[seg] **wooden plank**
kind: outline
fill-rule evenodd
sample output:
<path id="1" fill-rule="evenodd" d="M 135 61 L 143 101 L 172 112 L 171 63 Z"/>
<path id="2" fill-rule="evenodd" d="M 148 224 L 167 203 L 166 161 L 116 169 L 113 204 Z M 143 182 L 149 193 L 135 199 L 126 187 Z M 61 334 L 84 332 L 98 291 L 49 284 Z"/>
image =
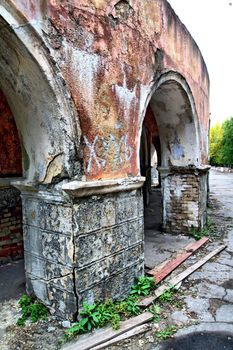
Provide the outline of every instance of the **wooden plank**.
<path id="1" fill-rule="evenodd" d="M 207 237 L 203 237 L 201 240 L 197 241 L 188 244 L 186 247 L 182 248 L 180 252 L 174 256 L 174 258 L 166 260 L 149 271 L 147 273 L 151 275 L 154 275 L 155 273 L 159 273 L 165 266 L 174 260 L 175 260 L 180 256 L 178 255 L 186 254 L 190 254 L 189 256 L 195 251 L 198 249 L 210 239 Z"/>
<path id="2" fill-rule="evenodd" d="M 122 322 L 121 321 L 121 326 L 119 330 L 113 330 L 112 328 L 108 328 L 105 330 L 98 332 L 97 330 L 94 334 L 82 337 L 81 339 L 76 342 L 72 344 L 68 344 L 61 349 L 65 350 L 87 350 L 92 349 L 96 346 L 104 343 L 111 339 L 115 338 L 120 335 L 132 329 L 149 321 L 153 318 L 153 314 L 149 312 L 145 312 L 140 315 Z"/>
<path id="3" fill-rule="evenodd" d="M 150 267 L 150 269 L 147 273 L 147 274 L 152 275 L 153 275 L 153 273 L 161 270 L 170 260 L 169 258 L 168 260 L 166 260 L 161 263 L 157 265 L 152 269 Z"/>
<path id="4" fill-rule="evenodd" d="M 219 253 L 226 248 L 226 245 L 221 245 L 213 251 L 201 259 L 196 263 L 185 270 L 179 274 L 170 279 L 167 283 L 167 284 L 163 285 L 157 289 L 155 291 L 154 295 L 150 297 L 144 299 L 140 301 L 138 305 L 142 307 L 146 307 L 150 305 L 152 303 L 168 289 L 175 286 L 176 285 L 187 277 L 195 271 L 213 257 Z"/>
<path id="5" fill-rule="evenodd" d="M 204 237 L 198 241 L 190 243 L 184 248 L 172 259 L 167 260 L 158 266 L 151 270 L 147 272 L 147 274 L 152 275 L 155 280 L 156 285 L 160 282 L 174 270 L 197 250 L 206 243 L 209 239 L 208 237 Z"/>
<path id="6" fill-rule="evenodd" d="M 152 329 L 152 326 L 149 324 L 144 324 L 139 326 L 138 326 L 125 333 L 122 334 L 104 343 L 93 348 L 91 349 L 94 350 L 100 350 L 105 348 L 118 342 L 123 340 L 128 339 L 136 335 L 138 335 L 146 332 Z"/>

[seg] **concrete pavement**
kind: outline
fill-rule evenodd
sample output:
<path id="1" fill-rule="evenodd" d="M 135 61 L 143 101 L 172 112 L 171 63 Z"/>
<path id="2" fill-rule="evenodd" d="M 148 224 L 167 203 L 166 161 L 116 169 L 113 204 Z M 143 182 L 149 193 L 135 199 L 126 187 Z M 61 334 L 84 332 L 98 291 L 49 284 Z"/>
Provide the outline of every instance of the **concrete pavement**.
<path id="1" fill-rule="evenodd" d="M 24 264 L 24 260 L 22 259 L 23 260 L 13 261 L 8 263 L 8 264 L 0 266 L 0 302 L 9 301 L 7 300 L 14 299 L 19 299 L 21 296 L 25 291 L 25 279 Z"/>

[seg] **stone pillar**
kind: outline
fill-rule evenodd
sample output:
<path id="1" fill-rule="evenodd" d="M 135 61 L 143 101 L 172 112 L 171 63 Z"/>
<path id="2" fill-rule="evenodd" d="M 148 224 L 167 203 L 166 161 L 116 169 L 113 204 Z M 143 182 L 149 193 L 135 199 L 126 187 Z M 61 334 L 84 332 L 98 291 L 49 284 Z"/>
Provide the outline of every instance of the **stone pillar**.
<path id="1" fill-rule="evenodd" d="M 206 223 L 207 215 L 206 216 L 207 200 L 207 187 L 209 166 L 204 167 L 172 167 L 168 169 L 159 168 L 162 180 L 163 208 L 163 229 L 165 232 L 176 233 L 189 233 L 193 227 L 198 230 L 201 230 Z"/>
<path id="2" fill-rule="evenodd" d="M 43 190 L 39 190 L 23 182 L 13 183 L 21 192 L 23 212 L 24 248 L 27 293 L 36 295 L 50 310 L 55 315 L 59 318 L 73 320 L 77 310 L 77 300 L 74 288 L 74 269 L 73 265 L 74 257 L 73 230 L 73 222 L 72 203 L 59 193 Z"/>
<path id="3" fill-rule="evenodd" d="M 118 179 L 101 181 L 79 182 L 72 182 L 62 187 L 71 197 L 73 201 L 74 235 L 74 244 L 75 248 L 74 257 L 75 283 L 75 289 L 80 302 L 86 301 L 91 304 L 96 300 L 105 300 L 110 298 L 117 299 L 122 298 L 127 296 L 136 277 L 143 275 L 144 271 L 144 245 L 143 202 L 141 186 L 143 185 L 144 178 Z"/>
<path id="4" fill-rule="evenodd" d="M 125 297 L 129 292 L 135 278 L 144 274 L 143 218 L 143 203 L 141 189 L 144 179 L 120 180 L 89 182 L 73 182 L 62 186 L 67 193 L 44 190 L 37 190 L 25 183 L 13 183 L 21 192 L 23 211 L 24 245 L 25 253 L 25 264 L 27 287 L 28 292 L 34 294 L 47 305 L 58 318 L 75 320 L 84 300 L 91 304 L 96 300 L 115 299 Z"/>

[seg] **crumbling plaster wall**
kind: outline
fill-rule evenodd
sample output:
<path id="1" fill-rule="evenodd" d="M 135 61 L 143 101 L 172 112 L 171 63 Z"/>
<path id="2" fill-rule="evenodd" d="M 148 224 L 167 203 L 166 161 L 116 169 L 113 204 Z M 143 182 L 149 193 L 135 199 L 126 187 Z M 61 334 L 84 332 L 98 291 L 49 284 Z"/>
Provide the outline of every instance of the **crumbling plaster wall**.
<path id="1" fill-rule="evenodd" d="M 197 132 L 199 133 L 198 162 L 205 165 L 207 159 L 208 103 L 208 76 L 204 62 L 197 46 L 165 0 L 131 0 L 127 1 L 87 0 L 61 1 L 51 0 L 2 0 L 0 7 L 0 45 L 5 48 L 0 55 L 1 85 L 13 112 L 20 135 L 24 161 L 24 175 L 27 181 L 16 184 L 21 191 L 24 217 L 25 255 L 28 290 L 33 292 L 61 317 L 74 318 L 83 299 L 91 302 L 95 298 L 123 296 L 129 291 L 133 278 L 143 273 L 143 240 L 142 197 L 139 188 L 143 182 L 140 178 L 139 149 L 141 127 L 148 103 L 161 76 L 171 71 L 180 74 L 190 88 L 195 102 Z M 83 255 L 85 251 L 86 263 Z"/>
<path id="2" fill-rule="evenodd" d="M 22 176 L 22 163 L 21 148 L 17 130 L 14 118 L 12 113 L 8 105 L 5 96 L 0 89 L 0 151 L 1 149 L 0 158 L 0 177 L 15 176 Z"/>
<path id="3" fill-rule="evenodd" d="M 140 140 L 139 129 L 151 91 L 156 80 L 162 73 L 169 71 L 179 72 L 185 79 L 193 94 L 197 113 L 199 138 L 199 163 L 207 163 L 208 100 L 208 75 L 203 59 L 197 46 L 186 29 L 179 20 L 167 2 L 163 0 L 109 1 L 57 1 L 37 2 L 32 0 L 23 2 L 15 0 L 16 4 L 42 36 L 61 70 L 70 91 L 79 115 L 83 138 L 84 170 L 88 179 L 123 177 L 131 175 L 137 176 L 139 172 L 137 146 Z"/>

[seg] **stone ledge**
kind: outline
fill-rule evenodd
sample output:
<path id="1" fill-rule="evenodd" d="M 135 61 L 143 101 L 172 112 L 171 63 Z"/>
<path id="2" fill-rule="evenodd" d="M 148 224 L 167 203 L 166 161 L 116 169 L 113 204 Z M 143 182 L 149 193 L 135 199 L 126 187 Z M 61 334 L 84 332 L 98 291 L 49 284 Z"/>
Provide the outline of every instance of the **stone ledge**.
<path id="1" fill-rule="evenodd" d="M 17 182 L 23 178 L 21 177 L 0 177 L 0 188 L 5 188 L 12 187 L 12 182 Z"/>
<path id="2" fill-rule="evenodd" d="M 140 188 L 142 187 L 145 180 L 145 177 L 131 177 L 133 178 L 114 179 L 108 180 L 88 181 L 84 182 L 80 181 L 73 181 L 63 185 L 62 189 L 72 197 L 85 197 L 94 195 L 98 195 L 118 192 L 127 191 Z"/>
<path id="3" fill-rule="evenodd" d="M 208 173 L 211 167 L 208 165 L 204 165 L 200 166 L 172 166 L 167 168 L 159 167 L 158 170 L 161 176 L 164 177 L 171 175 L 181 174 L 188 175 L 199 175 Z"/>
<path id="4" fill-rule="evenodd" d="M 16 188 L 21 192 L 36 192 L 39 190 L 36 187 L 35 183 L 30 182 L 24 179 L 16 181 L 14 180 L 16 179 L 11 179 L 13 180 L 9 183 Z"/>

